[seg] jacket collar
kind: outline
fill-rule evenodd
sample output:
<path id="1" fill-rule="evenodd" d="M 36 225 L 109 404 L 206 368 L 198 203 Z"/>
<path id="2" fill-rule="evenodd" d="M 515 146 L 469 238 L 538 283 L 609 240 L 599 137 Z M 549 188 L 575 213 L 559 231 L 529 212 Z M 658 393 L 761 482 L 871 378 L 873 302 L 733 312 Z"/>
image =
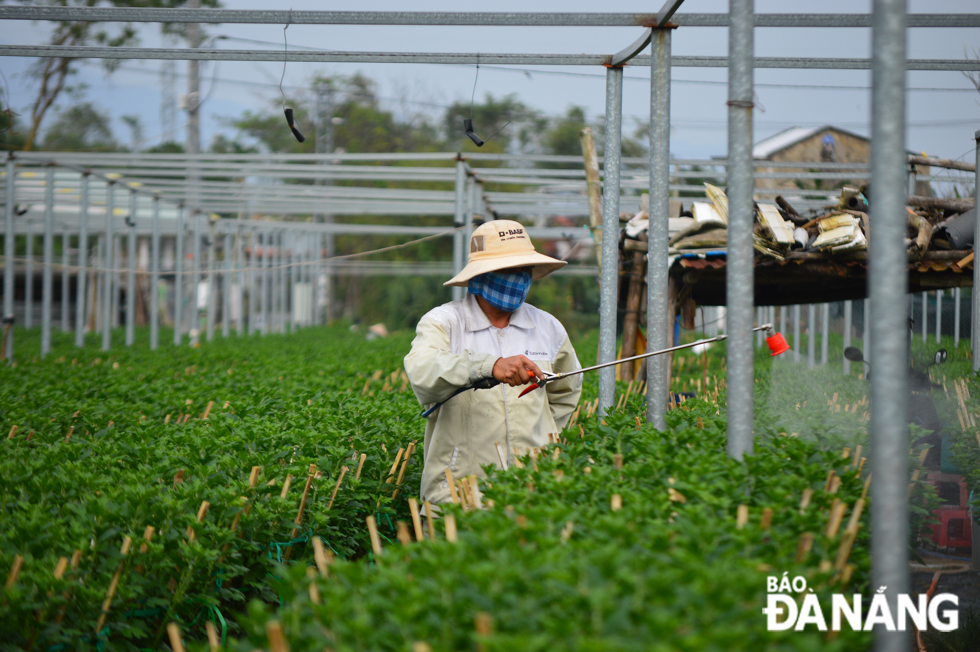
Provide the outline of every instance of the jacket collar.
<path id="1" fill-rule="evenodd" d="M 492 324 L 478 303 L 475 295 L 467 293 L 462 304 L 466 330 L 472 332 L 491 328 Z M 524 329 L 531 329 L 536 328 L 525 307 L 527 304 L 523 304 L 510 316 L 509 325 Z"/>

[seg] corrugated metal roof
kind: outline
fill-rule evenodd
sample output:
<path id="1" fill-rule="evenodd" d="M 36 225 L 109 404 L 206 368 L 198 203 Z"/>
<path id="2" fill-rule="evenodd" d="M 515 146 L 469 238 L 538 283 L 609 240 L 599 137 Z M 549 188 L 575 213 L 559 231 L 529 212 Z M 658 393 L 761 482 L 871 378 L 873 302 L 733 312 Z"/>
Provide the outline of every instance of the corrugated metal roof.
<path id="1" fill-rule="evenodd" d="M 825 127 L 812 128 L 792 127 L 761 141 L 753 146 L 752 155 L 754 159 L 766 159 L 771 155 L 811 136 L 825 128 Z"/>

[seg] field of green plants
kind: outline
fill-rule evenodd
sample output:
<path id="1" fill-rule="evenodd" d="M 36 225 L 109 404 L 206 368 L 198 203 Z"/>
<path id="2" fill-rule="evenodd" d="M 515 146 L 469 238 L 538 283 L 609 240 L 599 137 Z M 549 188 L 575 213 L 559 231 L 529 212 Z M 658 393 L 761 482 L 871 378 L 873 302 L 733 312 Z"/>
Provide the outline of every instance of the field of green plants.
<path id="1" fill-rule="evenodd" d="M 0 403 L 4 449 L 0 464 L 0 565 L 6 580 L 0 605 L 0 638 L 8 650 L 157 650 L 175 645 L 175 631 L 191 649 L 354 650 L 865 650 L 868 633 L 767 632 L 764 613 L 767 575 L 802 575 L 818 594 L 869 592 L 868 523 L 864 381 L 758 357 L 756 453 L 741 464 L 726 457 L 722 346 L 714 347 L 707 358 L 680 353 L 674 363 L 675 390 L 708 391 L 670 411 L 666 432 L 648 427 L 636 392 L 604 421 L 584 409 L 553 444 L 474 484 L 460 478 L 460 504 L 417 528 L 409 504 L 419 490 L 423 420 L 400 366 L 412 333 L 371 341 L 342 325 L 292 334 L 148 352 L 142 340 L 131 350 L 74 349 L 57 333 L 52 355 L 42 361 L 28 357 L 34 335 L 18 331 L 19 364 L 0 367 Z M 575 342 L 584 365 L 594 358 L 595 338 Z M 586 378 L 583 406 L 596 398 L 595 374 Z"/>

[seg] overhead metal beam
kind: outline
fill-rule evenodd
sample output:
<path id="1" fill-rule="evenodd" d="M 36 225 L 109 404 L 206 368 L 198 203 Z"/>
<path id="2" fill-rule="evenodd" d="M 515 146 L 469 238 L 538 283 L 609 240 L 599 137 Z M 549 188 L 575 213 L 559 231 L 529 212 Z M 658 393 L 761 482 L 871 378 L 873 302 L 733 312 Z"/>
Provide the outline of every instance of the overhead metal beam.
<path id="1" fill-rule="evenodd" d="M 284 62 L 389 63 L 489 65 L 583 65 L 612 66 L 613 55 L 589 54 L 570 55 L 558 54 L 488 53 L 418 53 L 307 51 L 247 50 L 136 48 L 117 48 L 93 46 L 0 45 L 0 56 L 60 58 L 253 61 Z M 792 69 L 872 69 L 871 59 L 840 58 L 756 57 L 753 68 Z M 908 70 L 980 71 L 980 60 L 938 59 L 910 59 L 905 63 Z M 672 58 L 672 67 L 728 67 L 728 57 L 678 56 Z M 642 55 L 633 57 L 627 63 L 644 66 L 650 66 L 650 56 Z"/>
<path id="2" fill-rule="evenodd" d="M 683 2 L 683 0 L 666 0 L 657 15 L 657 27 L 665 27 Z"/>
<path id="3" fill-rule="evenodd" d="M 646 28 L 639 38 L 624 49 L 612 56 L 609 65 L 614 67 L 623 65 L 628 61 L 634 58 L 648 46 L 651 40 L 653 28 Z"/>
<path id="4" fill-rule="evenodd" d="M 0 20 L 44 20 L 55 21 L 255 24 L 370 25 L 480 26 L 614 27 L 663 26 L 664 17 L 679 26 L 728 27 L 728 14 L 713 13 L 672 15 L 680 1 L 668 0 L 658 14 L 640 13 L 531 13 L 509 12 L 388 12 L 198 9 L 171 9 L 116 7 L 69 7 L 33 6 L 0 8 Z M 754 17 L 754 27 L 872 27 L 870 14 L 787 14 L 761 14 Z M 980 27 L 980 14 L 913 14 L 908 17 L 908 27 Z"/>

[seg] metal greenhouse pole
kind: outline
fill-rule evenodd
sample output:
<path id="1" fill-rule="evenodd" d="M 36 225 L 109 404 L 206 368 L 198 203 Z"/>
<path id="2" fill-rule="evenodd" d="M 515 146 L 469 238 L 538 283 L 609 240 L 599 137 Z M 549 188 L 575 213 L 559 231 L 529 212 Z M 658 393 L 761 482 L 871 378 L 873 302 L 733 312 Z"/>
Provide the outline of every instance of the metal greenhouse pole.
<path id="1" fill-rule="evenodd" d="M 808 368 L 814 368 L 816 364 L 815 353 L 816 349 L 817 329 L 816 304 L 809 303 L 807 307 L 807 358 Z"/>
<path id="2" fill-rule="evenodd" d="M 623 67 L 609 67 L 606 71 L 606 91 L 603 176 L 603 210 L 600 302 L 599 365 L 616 360 L 617 305 L 619 273 L 618 254 L 621 145 Z M 605 415 L 608 408 L 612 407 L 615 399 L 615 366 L 610 366 L 599 370 L 599 388 L 598 407 L 600 415 Z"/>
<path id="3" fill-rule="evenodd" d="M 222 277 L 222 337 L 227 339 L 230 334 L 230 318 L 232 298 L 232 257 L 233 248 L 232 235 L 230 232 L 226 232 L 223 239 L 224 273 Z"/>
<path id="4" fill-rule="evenodd" d="M 270 270 L 271 262 L 270 255 L 271 231 L 265 231 L 262 235 L 262 249 L 261 253 L 262 263 L 262 289 L 261 293 L 262 315 L 262 320 L 260 332 L 263 336 L 270 332 L 269 326 L 270 314 L 269 306 L 270 296 Z"/>
<path id="5" fill-rule="evenodd" d="M 135 190 L 130 190 L 130 212 L 128 220 L 127 239 L 127 257 L 126 300 L 125 344 L 130 347 L 134 343 L 135 325 L 136 299 L 137 292 L 136 280 L 137 237 L 136 232 L 138 208 L 138 196 Z"/>
<path id="6" fill-rule="evenodd" d="M 465 163 L 459 155 L 454 166 L 456 172 L 454 189 L 455 199 L 454 219 L 453 223 L 455 228 L 463 227 L 465 222 L 464 209 L 466 185 Z M 464 248 L 470 244 L 464 241 L 464 230 L 458 230 L 453 235 L 453 276 L 458 275 L 464 266 Z M 466 289 L 461 287 L 452 287 L 451 294 L 453 302 L 461 300 L 465 297 Z"/>
<path id="7" fill-rule="evenodd" d="M 160 273 L 160 196 L 154 196 L 152 202 L 151 229 L 151 261 L 150 292 L 150 350 L 157 350 L 159 343 L 159 301 L 160 293 L 159 289 Z"/>
<path id="8" fill-rule="evenodd" d="M 14 337 L 13 323 L 14 319 L 14 281 L 15 267 L 14 263 L 15 249 L 14 211 L 15 191 L 16 163 L 13 154 L 9 152 L 5 164 L 6 185 L 5 200 L 5 237 L 4 252 L 5 256 L 4 275 L 4 329 L 7 333 L 5 347 L 7 360 L 12 364 L 14 357 L 13 349 Z"/>
<path id="9" fill-rule="evenodd" d="M 248 279 L 249 277 L 249 285 L 248 300 L 249 308 L 248 331 L 248 335 L 254 335 L 256 331 L 256 319 L 258 312 L 258 283 L 256 273 L 256 269 L 258 262 L 258 234 L 253 228 L 249 233 L 250 250 Z"/>
<path id="10" fill-rule="evenodd" d="M 237 304 L 236 335 L 241 338 L 245 332 L 244 293 L 245 274 L 244 269 L 244 242 L 245 234 L 243 228 L 238 228 L 235 237 L 235 263 L 237 272 L 236 276 L 237 282 L 235 289 L 235 293 Z"/>
<path id="11" fill-rule="evenodd" d="M 972 306 L 971 333 L 972 367 L 974 372 L 980 371 L 980 264 L 974 261 L 973 270 L 973 282 L 971 294 Z M 980 200 L 980 129 L 975 134 L 975 160 L 976 166 L 975 179 L 975 208 L 980 205 L 976 202 Z M 974 237 L 974 243 L 980 242 L 980 220 L 975 220 Z"/>
<path id="12" fill-rule="evenodd" d="M 843 348 L 845 349 L 851 346 L 853 317 L 853 302 L 850 300 L 844 302 Z M 842 356 L 843 368 L 844 375 L 850 375 L 851 369 L 850 362 L 847 358 Z"/>
<path id="13" fill-rule="evenodd" d="M 752 336 L 751 332 L 754 279 L 754 254 L 752 228 L 754 223 L 752 148 L 753 68 L 754 37 L 753 32 L 754 0 L 730 0 L 729 33 L 728 168 L 728 239 L 726 273 L 727 321 L 728 454 L 738 460 L 753 453 L 754 375 Z"/>
<path id="14" fill-rule="evenodd" d="M 649 132 L 649 216 L 647 262 L 647 351 L 660 350 L 668 347 L 668 297 L 669 181 L 670 111 L 671 28 L 655 29 L 652 35 L 651 78 L 651 116 Z M 667 407 L 669 356 L 654 356 L 647 359 L 647 421 L 659 429 L 666 428 L 665 415 Z M 658 13 L 658 24 L 662 17 Z"/>
<path id="15" fill-rule="evenodd" d="M 215 281 L 215 260 L 217 248 L 216 235 L 214 227 L 210 220 L 208 220 L 207 259 L 207 294 L 206 317 L 206 338 L 208 342 L 213 341 L 215 325 L 216 313 L 217 289 Z"/>
<path id="16" fill-rule="evenodd" d="M 184 276 L 183 272 L 185 236 L 184 231 L 184 204 L 179 204 L 176 221 L 175 256 L 174 297 L 173 342 L 174 346 L 181 346 L 182 340 L 184 285 Z"/>
<path id="17" fill-rule="evenodd" d="M 62 267 L 61 271 L 62 281 L 61 304 L 61 320 L 62 332 L 66 333 L 70 331 L 70 321 L 69 317 L 70 307 L 70 298 L 69 291 L 70 285 L 69 270 L 70 260 L 69 255 L 71 235 L 67 225 L 62 232 Z"/>
<path id="18" fill-rule="evenodd" d="M 906 291 L 908 262 L 904 242 L 906 228 L 905 211 L 905 86 L 906 0 L 873 0 L 872 52 L 873 56 L 872 91 L 871 183 L 875 193 L 870 218 L 875 225 L 875 243 L 869 254 L 869 286 L 874 319 L 871 325 L 871 360 L 876 367 L 871 382 L 871 420 L 870 425 L 872 488 L 872 587 L 887 587 L 886 595 L 891 613 L 898 613 L 898 595 L 909 592 L 908 552 L 907 467 L 908 445 Z M 901 631 L 887 631 L 880 624 L 875 627 L 875 652 L 900 652 L 908 649 L 908 633 Z"/>
<path id="19" fill-rule="evenodd" d="M 34 287 L 34 245 L 35 235 L 33 222 L 29 221 L 27 225 L 25 257 L 26 257 L 25 266 L 26 277 L 25 280 L 25 310 L 24 327 L 28 329 L 33 328 L 33 309 Z"/>
<path id="20" fill-rule="evenodd" d="M 201 224 L 202 216 L 199 209 L 196 205 L 192 211 L 192 221 L 193 225 L 192 236 L 192 265 L 191 288 L 192 304 L 190 308 L 190 328 L 197 332 L 197 341 L 200 342 L 200 314 L 199 310 L 200 299 L 201 263 L 202 247 L 201 249 L 202 228 Z"/>
<path id="21" fill-rule="evenodd" d="M 43 253 L 42 284 L 42 325 L 40 354 L 43 359 L 50 352 L 51 346 L 52 309 L 53 295 L 53 253 L 54 189 L 54 166 L 49 164 L 46 169 Z"/>

